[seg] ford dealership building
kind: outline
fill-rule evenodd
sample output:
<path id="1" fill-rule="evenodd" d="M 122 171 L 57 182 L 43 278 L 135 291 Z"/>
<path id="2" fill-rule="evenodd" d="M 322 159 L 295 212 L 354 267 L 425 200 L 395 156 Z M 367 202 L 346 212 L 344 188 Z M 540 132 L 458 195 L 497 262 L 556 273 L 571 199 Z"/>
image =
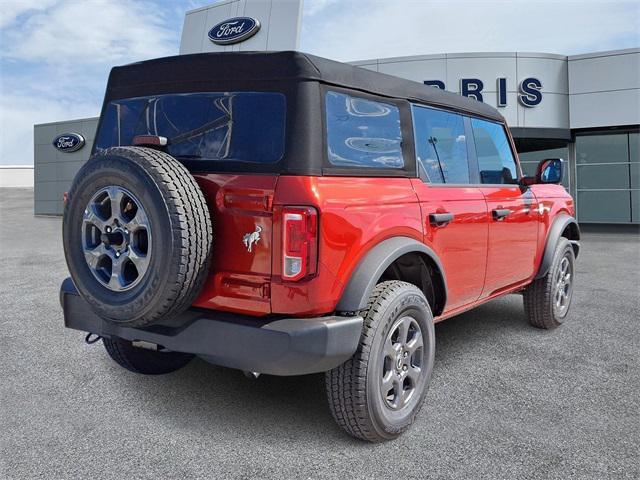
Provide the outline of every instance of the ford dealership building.
<path id="1" fill-rule="evenodd" d="M 424 83 L 426 88 L 443 88 L 487 103 L 497 108 L 507 120 L 518 147 L 521 162 L 526 173 L 532 173 L 538 161 L 545 158 L 560 157 L 566 160 L 565 186 L 576 199 L 578 221 L 582 223 L 640 224 L 640 48 L 569 56 L 553 53 L 507 52 L 473 53 L 450 53 L 353 61 L 355 65 Z M 186 13 L 179 54 L 215 51 L 282 50 L 298 49 L 303 0 L 229 0 Z M 89 156 L 98 118 L 88 118 L 34 126 L 35 214 L 60 214 L 62 210 L 62 195 L 69 187 L 74 175 Z"/>

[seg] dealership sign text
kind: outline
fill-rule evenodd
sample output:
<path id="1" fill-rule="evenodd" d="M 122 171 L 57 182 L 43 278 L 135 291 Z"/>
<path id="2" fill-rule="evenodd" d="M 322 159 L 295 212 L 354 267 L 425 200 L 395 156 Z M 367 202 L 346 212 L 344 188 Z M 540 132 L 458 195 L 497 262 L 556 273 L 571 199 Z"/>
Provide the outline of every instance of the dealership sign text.
<path id="1" fill-rule="evenodd" d="M 518 93 L 518 100 L 524 107 L 534 107 L 540 104 L 542 100 L 542 84 L 539 79 L 531 77 L 527 77 L 519 84 Z M 459 93 L 464 96 L 476 99 L 480 101 L 484 101 L 483 96 L 484 83 L 479 79 L 471 78 L 464 78 L 460 80 L 460 88 Z M 507 107 L 507 78 L 498 78 L 496 82 L 497 107 Z M 445 89 L 445 82 L 438 80 L 424 80 L 425 85 L 433 86 L 441 89 Z"/>

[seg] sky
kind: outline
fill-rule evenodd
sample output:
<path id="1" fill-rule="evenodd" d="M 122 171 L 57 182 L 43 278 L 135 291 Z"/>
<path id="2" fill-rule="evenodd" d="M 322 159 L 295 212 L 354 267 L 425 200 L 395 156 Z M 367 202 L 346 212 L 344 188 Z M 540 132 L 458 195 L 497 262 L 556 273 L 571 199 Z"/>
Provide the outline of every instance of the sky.
<path id="1" fill-rule="evenodd" d="M 178 53 L 184 15 L 187 10 L 214 3 L 214 0 L 0 0 L 0 165 L 33 164 L 33 124 L 98 116 L 109 71 L 112 66 Z M 640 47 L 640 0 L 584 0 L 577 2 L 526 0 L 497 1 L 363 0 L 305 0 L 300 50 L 343 61 L 421 54 L 484 51 L 530 51 L 569 54 L 636 47 Z"/>

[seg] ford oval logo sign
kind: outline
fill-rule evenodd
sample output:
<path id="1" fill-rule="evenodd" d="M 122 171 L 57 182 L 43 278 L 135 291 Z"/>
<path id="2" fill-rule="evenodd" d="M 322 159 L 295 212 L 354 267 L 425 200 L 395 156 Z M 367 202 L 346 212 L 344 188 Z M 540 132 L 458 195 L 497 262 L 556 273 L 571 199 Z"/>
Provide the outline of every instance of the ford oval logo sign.
<path id="1" fill-rule="evenodd" d="M 222 21 L 214 26 L 208 33 L 209 38 L 214 44 L 225 45 L 232 44 L 241 42 L 251 37 L 257 33 L 260 28 L 260 23 L 257 19 L 249 17 L 236 17 Z"/>
<path id="2" fill-rule="evenodd" d="M 58 150 L 67 153 L 74 152 L 82 148 L 85 144 L 85 140 L 83 136 L 79 134 L 75 133 L 67 133 L 57 136 L 52 142 L 54 147 Z"/>

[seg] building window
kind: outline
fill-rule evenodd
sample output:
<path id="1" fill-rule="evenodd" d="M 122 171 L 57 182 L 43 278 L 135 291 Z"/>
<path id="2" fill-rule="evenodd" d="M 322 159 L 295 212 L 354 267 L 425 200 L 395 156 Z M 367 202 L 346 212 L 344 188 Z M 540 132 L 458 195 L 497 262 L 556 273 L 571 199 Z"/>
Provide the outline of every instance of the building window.
<path id="1" fill-rule="evenodd" d="M 585 134 L 576 136 L 576 179 L 578 210 L 578 220 L 584 222 L 609 223 L 619 223 L 640 222 L 640 203 L 639 193 L 640 159 L 638 155 L 638 133 L 619 133 L 617 134 Z"/>
<path id="2" fill-rule="evenodd" d="M 402 139 L 399 110 L 395 105 L 366 99 L 331 91 L 326 93 L 327 150 L 329 162 L 334 166 L 360 168 L 379 168 L 399 169 L 405 167 L 402 152 Z"/>
<path id="3" fill-rule="evenodd" d="M 431 183 L 445 183 L 462 184 L 469 183 L 469 172 L 466 137 L 463 117 L 458 114 L 417 106 L 412 106 L 413 120 L 414 125 L 416 153 L 419 163 Z"/>

